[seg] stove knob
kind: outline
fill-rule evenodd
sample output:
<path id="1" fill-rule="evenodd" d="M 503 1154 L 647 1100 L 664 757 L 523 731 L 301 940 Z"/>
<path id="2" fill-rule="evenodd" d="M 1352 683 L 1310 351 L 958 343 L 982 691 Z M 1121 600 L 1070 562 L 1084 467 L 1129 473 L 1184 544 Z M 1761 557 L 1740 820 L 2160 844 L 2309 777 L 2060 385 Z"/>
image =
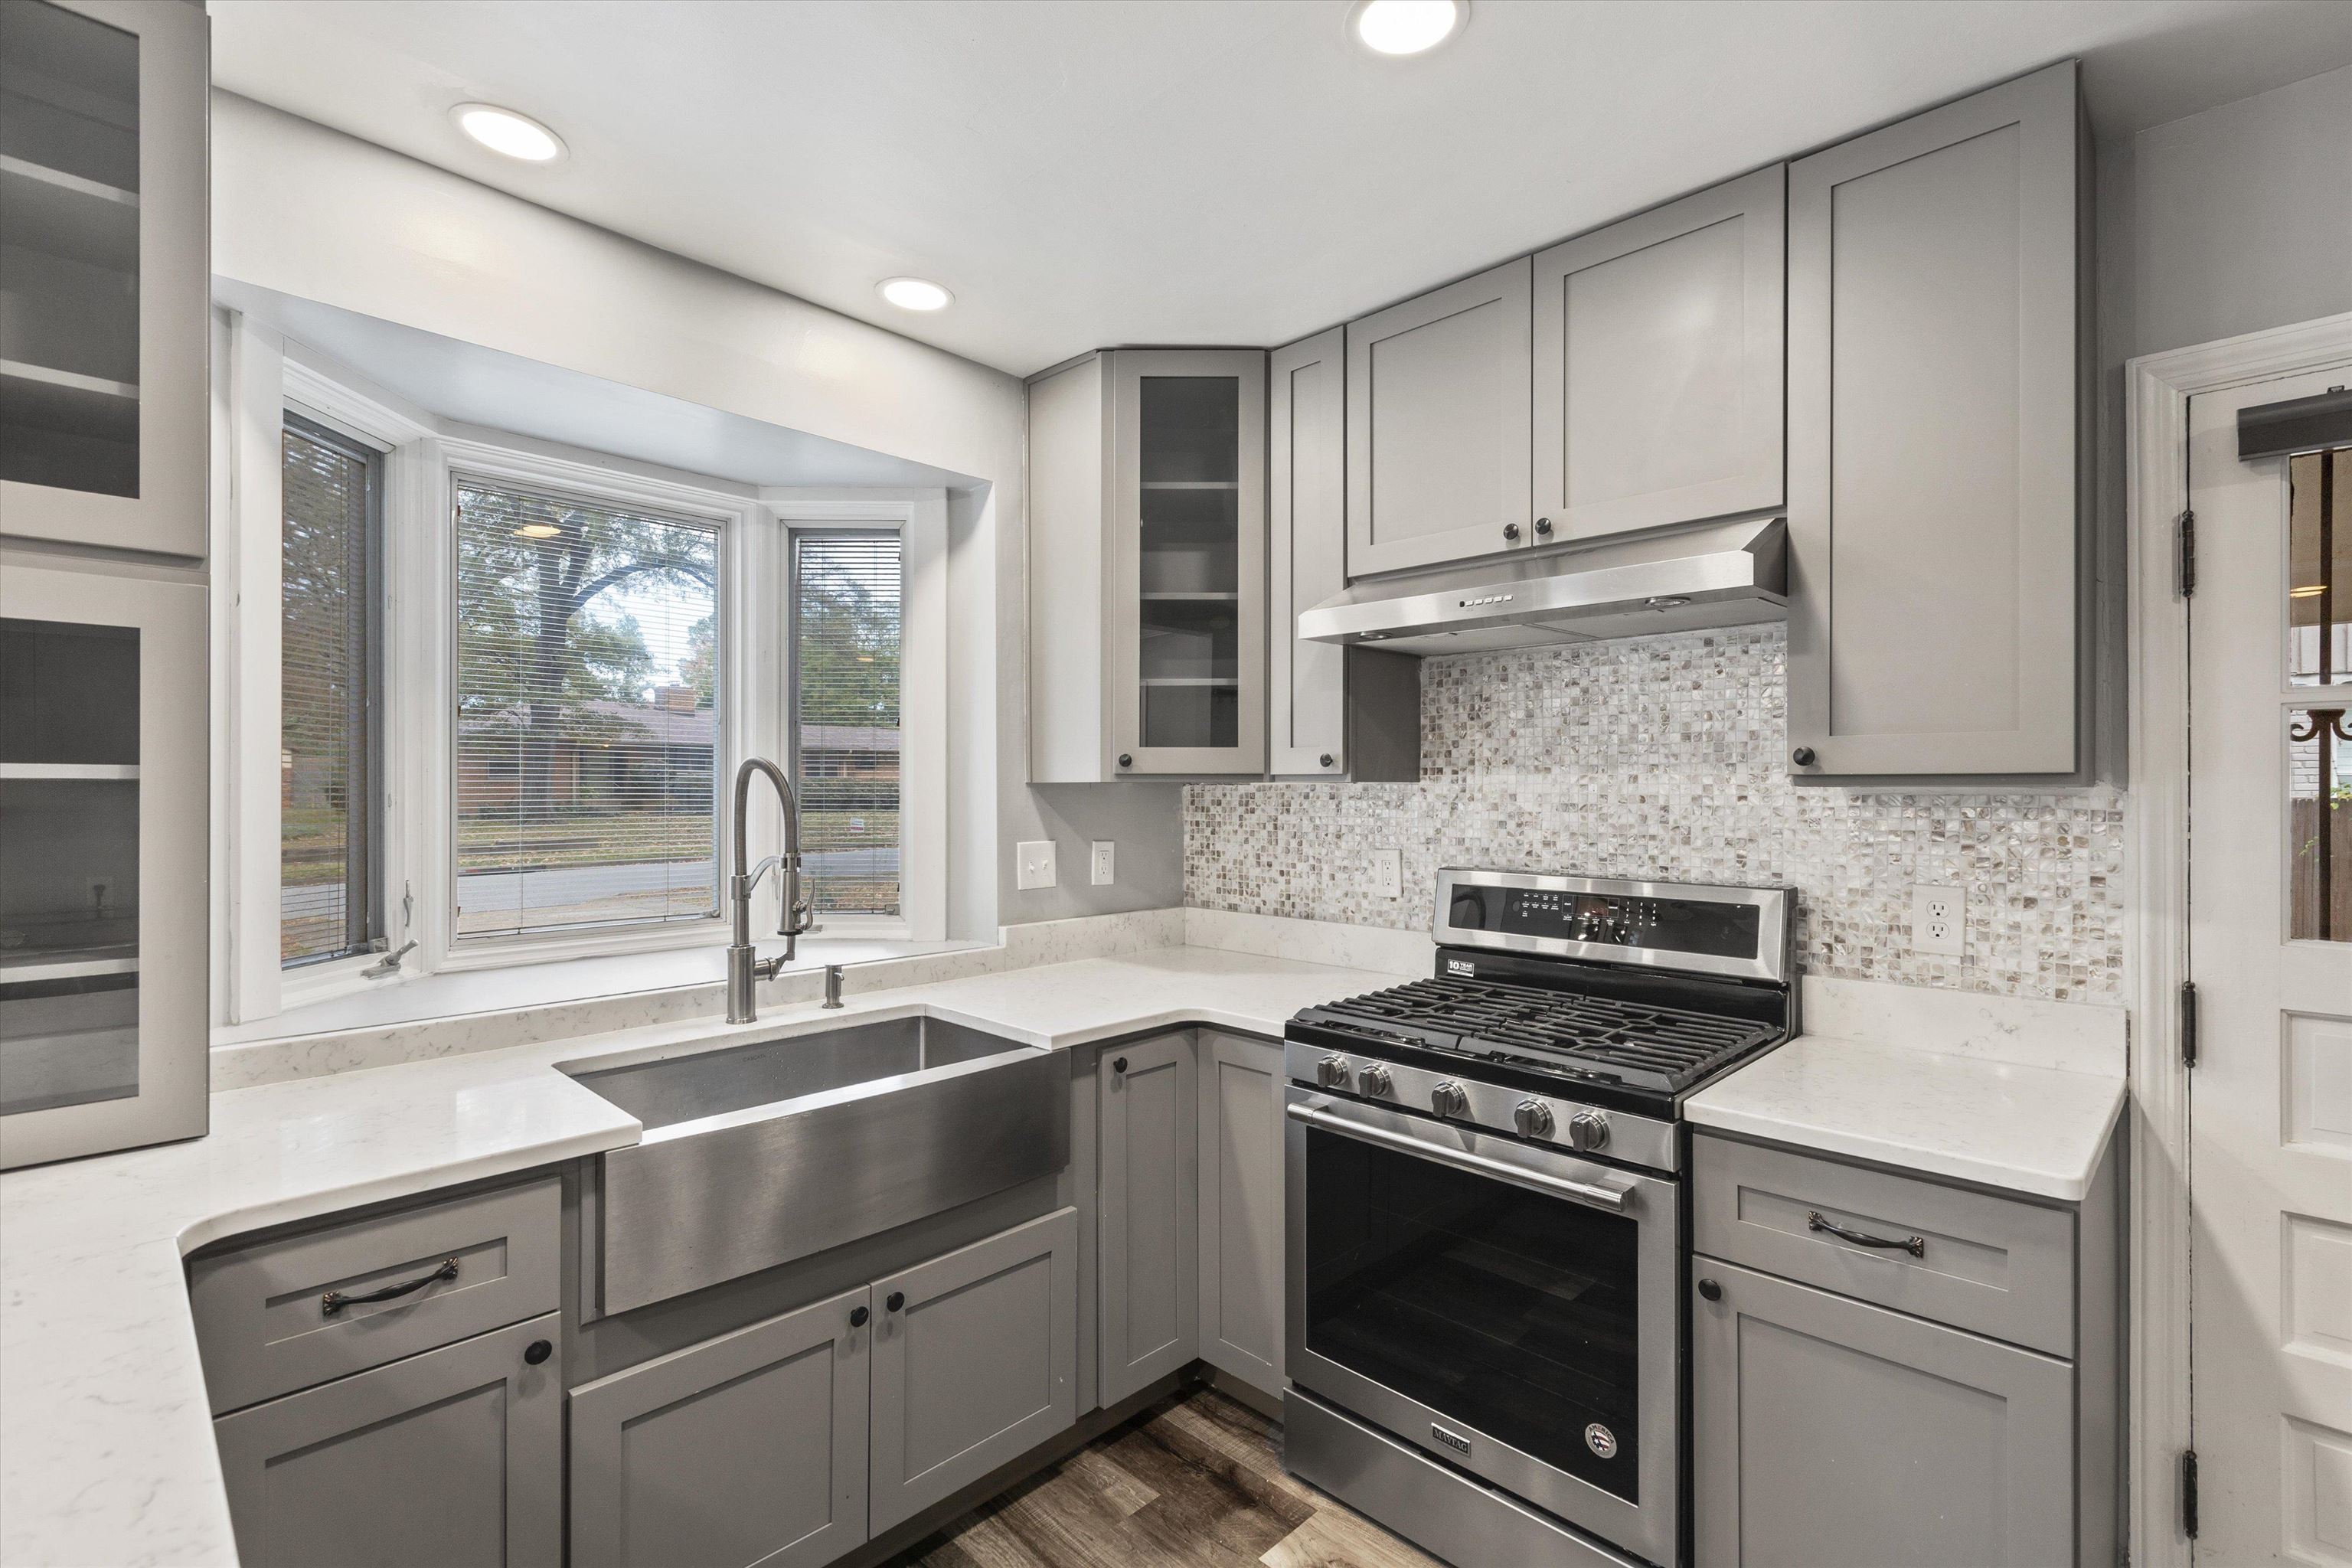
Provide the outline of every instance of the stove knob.
<path id="1" fill-rule="evenodd" d="M 1319 1087 L 1344 1089 L 1348 1087 L 1349 1079 L 1349 1065 L 1346 1058 L 1336 1054 L 1325 1058 L 1317 1064 L 1317 1080 Z"/>
<path id="2" fill-rule="evenodd" d="M 1392 1084 L 1389 1069 L 1376 1063 L 1365 1065 L 1359 1077 L 1359 1089 L 1365 1094 L 1374 1096 L 1387 1096 L 1392 1091 Z"/>
<path id="3" fill-rule="evenodd" d="M 1601 1112 L 1583 1111 L 1571 1118 L 1568 1129 L 1568 1140 L 1571 1147 L 1580 1152 L 1591 1152 L 1604 1147 L 1609 1140 L 1609 1124 L 1607 1117 Z"/>
<path id="4" fill-rule="evenodd" d="M 1514 1123 L 1520 1136 L 1534 1139 L 1549 1138 L 1555 1123 L 1553 1114 L 1548 1104 L 1537 1100 L 1527 1100 L 1518 1103 L 1514 1111 Z"/>
<path id="5" fill-rule="evenodd" d="M 1468 1100 L 1465 1089 L 1457 1082 L 1448 1080 L 1440 1082 L 1432 1089 L 1431 1101 L 1433 1111 L 1444 1116 L 1462 1116 L 1468 1110 Z"/>

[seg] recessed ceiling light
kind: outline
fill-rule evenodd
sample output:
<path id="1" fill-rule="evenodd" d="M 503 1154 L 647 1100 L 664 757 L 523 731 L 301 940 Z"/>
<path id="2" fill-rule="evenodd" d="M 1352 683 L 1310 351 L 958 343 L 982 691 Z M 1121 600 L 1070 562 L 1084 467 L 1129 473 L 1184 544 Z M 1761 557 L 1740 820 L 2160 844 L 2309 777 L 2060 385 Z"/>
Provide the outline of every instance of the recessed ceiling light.
<path id="1" fill-rule="evenodd" d="M 1361 44 L 1378 53 L 1391 56 L 1413 55 L 1433 48 L 1457 33 L 1466 19 L 1467 0 L 1357 0 L 1349 18 L 1350 31 Z"/>
<path id="2" fill-rule="evenodd" d="M 898 277 L 884 280 L 877 286 L 881 297 L 893 305 L 910 310 L 929 311 L 943 309 L 952 301 L 952 296 L 947 289 L 934 282 L 912 277 Z"/>
<path id="3" fill-rule="evenodd" d="M 513 531 L 515 536 L 535 540 L 558 537 L 562 531 L 558 526 L 550 523 L 539 522 L 523 524 Z"/>
<path id="4" fill-rule="evenodd" d="M 511 110 L 479 102 L 457 105 L 451 113 L 459 128 L 475 142 L 496 153 L 527 162 L 546 163 L 562 157 L 566 146 L 553 132 L 538 121 Z"/>

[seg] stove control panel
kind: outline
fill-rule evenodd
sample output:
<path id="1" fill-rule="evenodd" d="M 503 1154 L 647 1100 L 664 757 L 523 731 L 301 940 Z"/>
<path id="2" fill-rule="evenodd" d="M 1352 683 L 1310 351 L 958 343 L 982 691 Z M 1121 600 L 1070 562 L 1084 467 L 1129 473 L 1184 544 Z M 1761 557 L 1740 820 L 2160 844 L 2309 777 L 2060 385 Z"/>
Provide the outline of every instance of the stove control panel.
<path id="1" fill-rule="evenodd" d="M 1618 880 L 1445 868 L 1440 871 L 1433 935 L 1441 946 L 1469 946 L 1787 981 L 1793 896 L 1789 890 Z"/>

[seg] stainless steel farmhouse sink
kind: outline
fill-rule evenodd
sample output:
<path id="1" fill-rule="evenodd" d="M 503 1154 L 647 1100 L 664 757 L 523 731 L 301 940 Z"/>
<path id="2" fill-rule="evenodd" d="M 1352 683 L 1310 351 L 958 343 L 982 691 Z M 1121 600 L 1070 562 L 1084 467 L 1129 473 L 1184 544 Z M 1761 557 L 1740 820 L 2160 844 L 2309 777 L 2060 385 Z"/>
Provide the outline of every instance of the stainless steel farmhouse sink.
<path id="1" fill-rule="evenodd" d="M 560 1070 L 642 1121 L 641 1142 L 603 1153 L 592 1206 L 603 1310 L 617 1313 L 839 1246 L 1059 1170 L 1069 1158 L 1068 1073 L 1059 1054 L 942 1020 L 914 1016 L 853 1024 L 710 1051 L 617 1064 L 592 1059 L 559 1064 Z"/>

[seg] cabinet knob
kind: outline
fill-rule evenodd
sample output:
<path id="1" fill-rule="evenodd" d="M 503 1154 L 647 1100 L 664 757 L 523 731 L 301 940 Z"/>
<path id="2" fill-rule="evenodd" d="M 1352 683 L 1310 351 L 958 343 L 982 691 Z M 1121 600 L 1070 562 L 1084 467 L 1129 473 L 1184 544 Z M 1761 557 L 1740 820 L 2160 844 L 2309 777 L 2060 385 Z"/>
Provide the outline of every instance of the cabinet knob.
<path id="1" fill-rule="evenodd" d="M 863 1327 L 869 1321 L 870 1315 L 869 1310 L 865 1306 L 861 1305 L 853 1309 L 849 1315 L 849 1323 L 853 1328 Z"/>
<path id="2" fill-rule="evenodd" d="M 1129 1066 L 1129 1059 L 1122 1057 L 1114 1059 L 1112 1066 L 1115 1073 L 1123 1075 L 1127 1072 Z"/>
<path id="3" fill-rule="evenodd" d="M 1721 1300 L 1723 1294 L 1722 1286 L 1712 1279 L 1702 1279 L 1697 1283 L 1698 1291 L 1705 1300 L 1711 1301 Z"/>
<path id="4" fill-rule="evenodd" d="M 1816 753 L 1813 748 L 1800 745 L 1791 752 L 1791 760 L 1794 764 L 1801 767 L 1810 767 L 1815 764 Z"/>
<path id="5" fill-rule="evenodd" d="M 1133 759 L 1130 753 L 1120 753 L 1117 758 L 1118 765 L 1123 768 L 1131 766 Z"/>
<path id="6" fill-rule="evenodd" d="M 542 1339 L 531 1342 L 523 1353 L 523 1358 L 528 1364 L 535 1366 L 544 1363 L 551 1357 L 553 1347 L 549 1341 Z"/>
<path id="7" fill-rule="evenodd" d="M 886 1298 L 886 1310 L 895 1313 L 902 1310 L 905 1304 L 904 1292 L 893 1291 Z"/>
<path id="8" fill-rule="evenodd" d="M 1538 518 L 1534 523 L 1535 532 L 1539 536 L 1549 536 L 1553 531 L 1553 525 L 1551 520 L 1548 518 Z"/>
<path id="9" fill-rule="evenodd" d="M 1330 753 L 1325 752 L 1318 755 L 1318 765 L 1327 768 L 1334 765 L 1334 756 Z"/>
<path id="10" fill-rule="evenodd" d="M 1507 541 L 1517 541 L 1520 536 L 1521 530 L 1519 526 L 1515 521 L 1503 525 L 1502 532 Z"/>

